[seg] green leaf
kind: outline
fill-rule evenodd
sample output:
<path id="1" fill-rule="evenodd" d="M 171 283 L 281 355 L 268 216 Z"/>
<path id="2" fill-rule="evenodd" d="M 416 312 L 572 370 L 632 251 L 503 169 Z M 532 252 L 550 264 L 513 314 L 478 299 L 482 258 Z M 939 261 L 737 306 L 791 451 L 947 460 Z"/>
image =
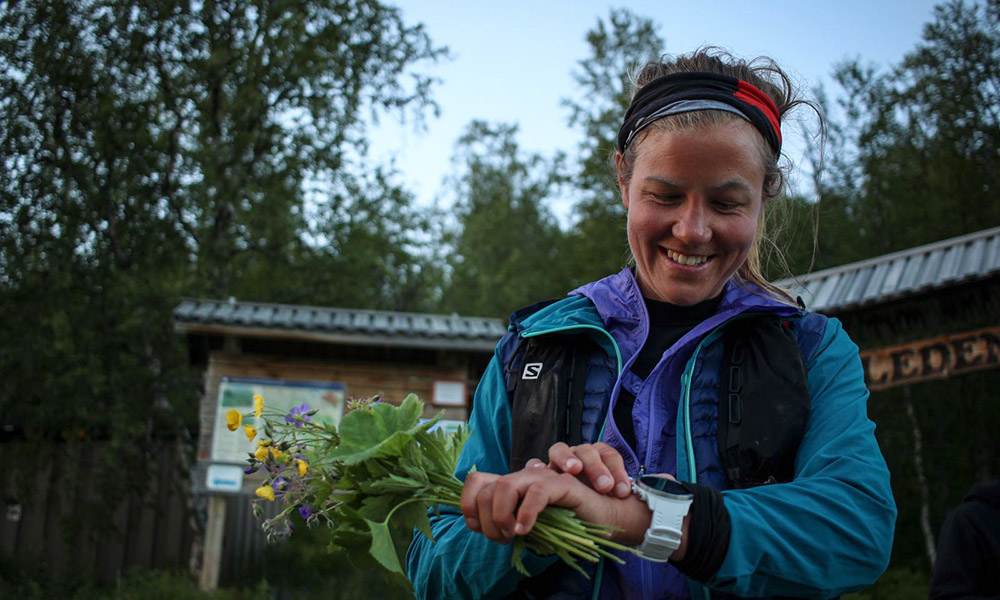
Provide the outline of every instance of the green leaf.
<path id="1" fill-rule="evenodd" d="M 516 536 L 513 541 L 512 548 L 512 563 L 518 573 L 529 577 L 532 575 L 525 566 L 523 562 L 522 556 L 525 549 L 524 536 Z"/>
<path id="2" fill-rule="evenodd" d="M 393 514 L 390 525 L 411 533 L 414 527 L 420 531 L 429 539 L 433 539 L 428 514 L 428 507 L 425 503 L 420 502 L 416 502 L 401 507 Z"/>
<path id="3" fill-rule="evenodd" d="M 363 488 L 365 493 L 374 494 L 383 494 L 387 493 L 413 495 L 420 491 L 427 486 L 426 477 L 424 482 L 418 481 L 411 478 L 402 477 L 395 475 L 390 475 L 389 477 L 381 479 L 365 484 Z"/>
<path id="4" fill-rule="evenodd" d="M 390 509 L 398 503 L 398 499 L 388 495 L 372 495 L 367 497 L 363 500 L 362 505 L 358 510 L 359 514 L 366 520 L 383 521 L 389 513 Z"/>
<path id="5" fill-rule="evenodd" d="M 345 526 L 339 523 L 330 536 L 330 544 L 328 548 L 331 552 L 340 550 L 345 551 L 352 555 L 356 555 L 363 554 L 367 556 L 367 551 L 371 545 L 371 535 L 369 530 L 361 531 Z"/>
<path id="6" fill-rule="evenodd" d="M 373 405 L 371 409 L 361 409 L 350 412 L 341 420 L 340 427 L 341 444 L 330 454 L 330 458 L 351 465 L 376 457 L 398 457 L 403 449 L 413 438 L 414 433 L 420 430 L 419 419 L 423 411 L 423 403 L 411 393 L 398 407 L 384 402 Z"/>
<path id="7" fill-rule="evenodd" d="M 372 540 L 370 553 L 380 565 L 392 573 L 403 575 L 403 571 L 387 525 L 383 523 L 365 520 L 370 530 Z"/>

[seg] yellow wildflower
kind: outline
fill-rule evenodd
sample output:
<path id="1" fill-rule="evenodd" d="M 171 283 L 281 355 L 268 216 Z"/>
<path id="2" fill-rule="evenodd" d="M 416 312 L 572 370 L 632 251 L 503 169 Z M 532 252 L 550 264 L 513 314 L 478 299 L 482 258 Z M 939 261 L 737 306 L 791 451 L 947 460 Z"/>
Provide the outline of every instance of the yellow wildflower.
<path id="1" fill-rule="evenodd" d="M 271 442 L 271 440 L 267 438 L 262 438 L 262 439 L 258 441 L 258 447 L 263 447 L 270 446 Z"/>
<path id="2" fill-rule="evenodd" d="M 271 447 L 270 450 L 271 452 L 273 457 L 277 459 L 283 456 L 283 452 L 275 447 Z"/>
<path id="3" fill-rule="evenodd" d="M 275 501 L 275 495 L 274 491 L 272 487 L 268 485 L 265 485 L 260 487 L 255 490 L 255 494 L 260 497 L 271 501 Z"/>
<path id="4" fill-rule="evenodd" d="M 248 439 L 248 441 L 253 441 L 257 434 L 257 430 L 255 426 L 248 425 L 243 426 L 244 432 Z"/>
<path id="5" fill-rule="evenodd" d="M 231 409 L 226 412 L 226 418 L 227 426 L 230 431 L 236 431 L 239 427 L 242 421 L 242 415 L 237 409 Z"/>
<path id="6" fill-rule="evenodd" d="M 268 455 L 268 448 L 265 446 L 261 446 L 254 452 L 254 456 L 258 461 L 263 462 L 267 459 Z"/>
<path id="7" fill-rule="evenodd" d="M 308 470 L 308 464 L 305 460 L 299 459 L 295 462 L 297 462 L 298 471 L 301 476 L 305 476 Z"/>
<path id="8" fill-rule="evenodd" d="M 261 395 L 257 394 L 253 396 L 253 403 L 255 414 L 254 412 L 255 418 L 259 418 L 262 413 L 264 405 L 264 401 Z"/>

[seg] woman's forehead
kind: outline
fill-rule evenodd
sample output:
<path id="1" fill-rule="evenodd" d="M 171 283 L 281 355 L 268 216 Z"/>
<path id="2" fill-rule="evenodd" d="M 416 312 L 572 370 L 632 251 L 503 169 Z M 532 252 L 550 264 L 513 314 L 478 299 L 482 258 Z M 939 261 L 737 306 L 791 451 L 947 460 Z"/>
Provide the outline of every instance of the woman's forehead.
<path id="1" fill-rule="evenodd" d="M 641 138 L 635 140 L 635 164 L 650 160 L 656 160 L 668 157 L 699 157 L 703 159 L 732 161 L 737 159 L 743 162 L 747 160 L 764 172 L 769 151 L 766 142 L 750 124 L 737 118 L 726 122 L 686 127 L 650 127 Z"/>

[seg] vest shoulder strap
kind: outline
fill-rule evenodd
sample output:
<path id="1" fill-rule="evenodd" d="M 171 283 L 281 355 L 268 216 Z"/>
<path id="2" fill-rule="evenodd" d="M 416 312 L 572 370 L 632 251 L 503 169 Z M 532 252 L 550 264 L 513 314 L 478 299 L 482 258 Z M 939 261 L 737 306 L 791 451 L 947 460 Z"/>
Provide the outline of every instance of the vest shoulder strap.
<path id="1" fill-rule="evenodd" d="M 550 334 L 536 337 L 523 338 L 505 365 L 506 385 L 511 405 L 512 429 L 512 442 L 509 468 L 513 471 L 521 469 L 532 457 L 547 460 L 549 446 L 559 441 L 572 445 L 581 443 L 583 424 L 583 402 L 589 354 L 599 347 L 585 334 Z"/>
<path id="2" fill-rule="evenodd" d="M 724 334 L 724 351 L 721 368 L 718 419 L 719 457 L 732 487 L 743 488 L 769 483 L 791 481 L 794 475 L 795 458 L 807 427 L 811 403 L 803 354 L 790 321 L 768 316 L 741 319 L 729 325 Z"/>

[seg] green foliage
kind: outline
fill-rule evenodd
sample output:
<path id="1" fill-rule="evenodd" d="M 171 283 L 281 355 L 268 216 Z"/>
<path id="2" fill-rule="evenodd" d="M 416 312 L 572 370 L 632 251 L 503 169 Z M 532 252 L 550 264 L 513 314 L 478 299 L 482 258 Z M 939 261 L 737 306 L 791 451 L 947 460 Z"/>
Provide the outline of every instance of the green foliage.
<path id="1" fill-rule="evenodd" d="M 183 295 L 403 309 L 427 308 L 435 295 L 424 286 L 437 276 L 416 257 L 427 241 L 410 234 L 422 226 L 394 175 L 366 158 L 366 122 L 393 114 L 419 122 L 431 108 L 430 79 L 413 68 L 443 55 L 420 27 L 405 24 L 398 9 L 370 0 L 266 2 L 123 2 L 119 0 L 29 1 L 6 4 L 0 14 L 0 308 L 0 413 L 30 439 L 110 439 L 106 457 L 132 476 L 90 483 L 107 492 L 102 507 L 113 511 L 118 498 L 147 481 L 144 448 L 149 437 L 176 439 L 189 447 L 201 377 L 189 371 L 183 340 L 172 330 L 171 312 Z M 31 471 L 37 460 L 17 465 Z"/>
<path id="2" fill-rule="evenodd" d="M 270 539 L 292 531 L 292 517 L 298 507 L 309 506 L 312 513 L 305 519 L 308 527 L 328 526 L 329 551 L 345 551 L 351 562 L 364 569 L 378 569 L 394 586 L 409 589 L 399 557 L 415 527 L 431 536 L 427 513 L 429 506 L 438 502 L 456 505 L 462 485 L 453 475 L 459 454 L 468 434 L 464 431 L 447 434 L 427 431 L 436 425 L 437 418 L 421 422 L 424 405 L 415 395 L 409 395 L 399 406 L 370 400 L 356 401 L 337 427 L 305 421 L 288 424 L 282 415 L 272 416 L 265 410 L 265 428 L 271 437 L 270 446 L 284 452 L 300 452 L 307 457 L 310 466 L 307 473 L 300 472 L 297 465 L 278 455 L 253 463 L 266 469 L 270 476 L 264 487 L 272 486 L 281 493 L 282 510 L 277 517 L 264 523 Z"/>
<path id="3" fill-rule="evenodd" d="M 521 152 L 516 140 L 517 126 L 473 121 L 458 142 L 453 160 L 460 171 L 450 184 L 454 194 L 457 223 L 447 238 L 454 253 L 448 259 L 450 275 L 443 297 L 443 309 L 464 314 L 505 318 L 516 309 L 549 297 L 561 297 L 568 291 L 558 269 L 564 257 L 559 254 L 561 233 L 546 203 L 563 180 L 561 156 L 548 160 L 537 154 Z"/>
<path id="4" fill-rule="evenodd" d="M 665 44 L 652 20 L 635 14 L 627 9 L 611 9 L 607 20 L 601 20 L 585 35 L 590 55 L 579 61 L 573 76 L 579 88 L 576 98 L 566 98 L 563 103 L 570 109 L 570 125 L 581 128 L 585 136 L 578 149 L 579 157 L 572 182 L 580 197 L 573 209 L 577 219 L 565 238 L 562 256 L 571 288 L 620 270 L 630 256 L 625 233 L 625 214 L 611 160 L 615 152 L 617 135 L 624 114 L 631 100 L 631 76 L 648 61 L 656 59 L 664 52 Z"/>
<path id="5" fill-rule="evenodd" d="M 417 431 L 425 431 L 428 427 L 419 423 L 424 404 L 412 393 L 397 407 L 387 403 L 375 403 L 370 410 L 353 410 L 342 419 L 339 427 L 340 443 L 327 457 L 347 465 L 354 465 L 373 458 L 395 458 L 402 454 L 403 450 L 413 439 Z M 441 449 L 435 449 L 435 453 L 440 454 Z"/>
<path id="6" fill-rule="evenodd" d="M 951 237 L 1000 224 L 1000 204 L 994 200 L 1000 181 L 1000 14 L 1000 6 L 996 2 L 951 0 L 936 7 L 933 21 L 924 26 L 923 40 L 896 66 L 885 73 L 851 60 L 838 68 L 835 75 L 845 93 L 840 103 L 844 113 L 844 123 L 832 123 L 832 162 L 819 187 L 821 217 L 831 224 L 821 222 L 820 239 L 823 265 L 843 263 Z"/>

